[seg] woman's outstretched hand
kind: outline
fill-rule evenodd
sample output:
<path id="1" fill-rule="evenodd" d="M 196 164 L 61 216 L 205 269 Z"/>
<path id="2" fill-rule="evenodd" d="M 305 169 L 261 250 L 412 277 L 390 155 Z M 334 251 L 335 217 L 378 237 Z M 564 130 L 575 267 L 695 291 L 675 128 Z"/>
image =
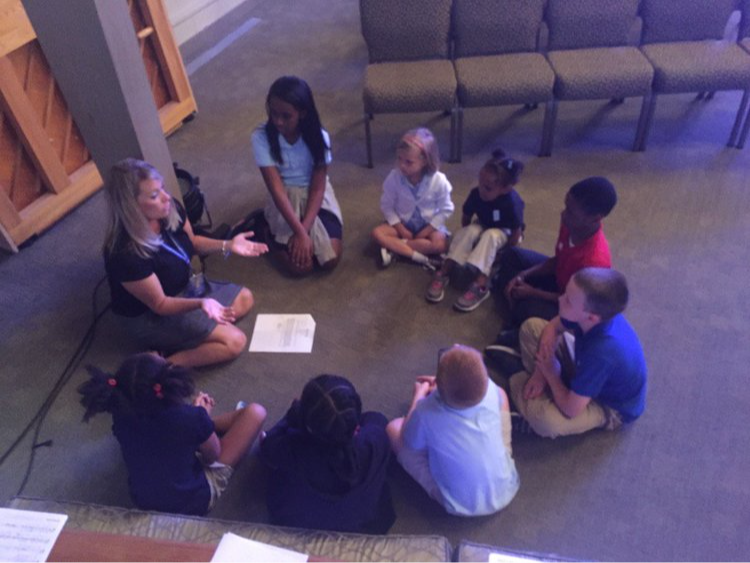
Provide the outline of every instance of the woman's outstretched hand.
<path id="1" fill-rule="evenodd" d="M 254 242 L 248 239 L 255 235 L 253 231 L 247 231 L 249 232 L 240 233 L 231 239 L 228 248 L 233 254 L 244 257 L 252 257 L 259 256 L 268 252 L 268 246 L 263 243 Z"/>

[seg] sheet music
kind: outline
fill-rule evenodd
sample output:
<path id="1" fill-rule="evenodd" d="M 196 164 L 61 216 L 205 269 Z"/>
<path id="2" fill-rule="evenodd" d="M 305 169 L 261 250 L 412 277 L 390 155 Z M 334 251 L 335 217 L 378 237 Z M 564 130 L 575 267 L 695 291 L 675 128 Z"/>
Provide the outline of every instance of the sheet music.
<path id="1" fill-rule="evenodd" d="M 45 562 L 68 517 L 64 514 L 57 514 L 14 509 L 0 508 L 0 561 L 19 562 Z"/>

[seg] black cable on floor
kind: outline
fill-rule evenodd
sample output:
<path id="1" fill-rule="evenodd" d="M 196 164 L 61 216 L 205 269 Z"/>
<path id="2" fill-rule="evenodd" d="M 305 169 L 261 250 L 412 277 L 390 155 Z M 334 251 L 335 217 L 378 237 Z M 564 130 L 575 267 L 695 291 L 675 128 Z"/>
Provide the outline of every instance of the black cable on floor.
<path id="1" fill-rule="evenodd" d="M 39 443 L 39 438 L 43 424 L 52 406 L 65 386 L 79 367 L 81 362 L 89 350 L 93 341 L 98 323 L 101 318 L 109 309 L 110 304 L 106 305 L 102 311 L 97 311 L 97 293 L 106 279 L 105 275 L 96 285 L 92 295 L 93 317 L 88 329 L 74 353 L 57 379 L 53 387 L 38 410 L 24 429 L 0 458 L 0 467 L 7 460 L 26 436 L 30 430 L 34 428 L 33 440 L 30 449 L 29 459 L 23 480 L 16 494 L 21 495 L 30 477 L 33 467 L 36 451 L 40 447 L 50 446 L 54 443 L 50 440 Z"/>

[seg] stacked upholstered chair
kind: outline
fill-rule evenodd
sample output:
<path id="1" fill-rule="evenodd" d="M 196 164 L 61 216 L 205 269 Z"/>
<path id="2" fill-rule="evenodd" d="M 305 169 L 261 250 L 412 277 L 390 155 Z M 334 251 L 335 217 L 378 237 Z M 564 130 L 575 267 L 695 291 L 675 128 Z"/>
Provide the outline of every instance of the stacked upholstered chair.
<path id="1" fill-rule="evenodd" d="M 630 97 L 644 97 L 636 134 L 637 141 L 645 124 L 645 111 L 651 90 L 653 69 L 637 47 L 628 44 L 631 30 L 637 23 L 638 0 L 549 0 L 545 17 L 549 30 L 549 49 L 547 56 L 556 76 L 554 91 L 556 100 L 553 104 L 549 129 L 544 136 L 541 155 L 546 156 L 551 154 L 557 110 L 557 100 L 579 100 L 620 99 Z"/>
<path id="2" fill-rule="evenodd" d="M 538 38 L 544 11 L 544 0 L 454 0 L 453 12 L 454 49 L 459 108 L 456 144 L 456 156 L 460 161 L 462 148 L 463 108 L 495 106 L 517 104 L 534 104 L 551 102 L 553 95 L 554 75 L 544 56 L 537 52 Z"/>
<path id="3" fill-rule="evenodd" d="M 742 14 L 740 25 L 738 41 L 740 46 L 750 54 L 750 0 L 742 0 L 741 6 Z M 738 150 L 744 147 L 750 128 L 750 110 L 745 118 L 745 122 L 737 145 Z"/>
<path id="4" fill-rule="evenodd" d="M 369 61 L 365 74 L 363 95 L 368 166 L 372 168 L 372 155 L 370 122 L 375 114 L 442 111 L 451 113 L 451 159 L 454 153 L 453 142 L 455 136 L 456 106 L 455 102 L 456 84 L 455 74 L 450 57 L 450 24 L 451 0 L 360 0 L 360 11 L 362 32 L 368 49 Z"/>
<path id="5" fill-rule="evenodd" d="M 740 128 L 742 117 L 750 96 L 750 55 L 735 42 L 724 39 L 724 30 L 730 16 L 736 7 L 736 0 L 641 0 L 641 16 L 643 20 L 642 50 L 655 69 L 653 91 L 647 116 L 647 123 L 637 149 L 644 150 L 658 95 L 662 94 L 740 90 L 744 92 L 728 144 L 734 145 Z"/>

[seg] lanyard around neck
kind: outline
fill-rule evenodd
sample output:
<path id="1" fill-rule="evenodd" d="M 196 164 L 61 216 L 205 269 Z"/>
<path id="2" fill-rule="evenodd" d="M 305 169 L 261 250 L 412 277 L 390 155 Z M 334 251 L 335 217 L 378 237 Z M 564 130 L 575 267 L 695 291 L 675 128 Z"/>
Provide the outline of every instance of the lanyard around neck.
<path id="1" fill-rule="evenodd" d="M 169 231 L 166 231 L 162 239 L 162 247 L 169 252 L 184 261 L 185 263 L 190 264 L 190 258 L 188 255 L 175 239 L 174 239 Z M 174 246 L 174 247 L 166 243 L 165 236 Z"/>

